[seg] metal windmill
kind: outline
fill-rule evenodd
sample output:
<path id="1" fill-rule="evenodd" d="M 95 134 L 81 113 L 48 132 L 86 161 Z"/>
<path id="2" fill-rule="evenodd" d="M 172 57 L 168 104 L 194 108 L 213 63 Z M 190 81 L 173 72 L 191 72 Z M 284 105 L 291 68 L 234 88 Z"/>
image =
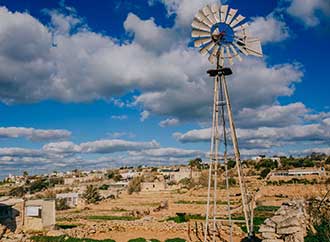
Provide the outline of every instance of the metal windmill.
<path id="1" fill-rule="evenodd" d="M 211 136 L 210 161 L 208 183 L 208 194 L 206 212 L 206 220 L 202 233 L 203 241 L 211 241 L 221 240 L 218 226 L 217 207 L 217 172 L 219 163 L 222 159 L 225 167 L 225 173 L 227 193 L 227 203 L 228 219 L 230 227 L 229 240 L 232 241 L 232 218 L 231 214 L 227 162 L 228 164 L 227 149 L 227 138 L 226 117 L 228 119 L 231 141 L 233 147 L 236 163 L 241 194 L 243 213 L 244 211 L 245 222 L 249 236 L 253 235 L 253 200 L 251 194 L 248 193 L 245 183 L 241 164 L 240 155 L 237 138 L 226 80 L 226 76 L 232 74 L 231 69 L 225 67 L 226 62 L 232 65 L 235 59 L 242 61 L 240 54 L 262 57 L 262 52 L 261 45 L 259 40 L 248 35 L 248 23 L 242 23 L 245 17 L 237 13 L 237 9 L 228 8 L 228 5 L 212 4 L 214 5 L 207 5 L 196 14 L 192 24 L 192 37 L 194 40 L 194 46 L 201 49 L 199 51 L 203 56 L 208 55 L 208 59 L 211 63 L 216 65 L 216 68 L 206 71 L 210 76 L 214 78 L 214 89 L 213 112 Z M 211 203 L 211 198 L 213 198 L 213 212 L 210 213 Z M 223 156 L 220 157 L 220 147 L 223 147 Z M 212 180 L 213 176 L 213 195 L 211 194 Z M 209 221 L 212 216 L 212 222 Z M 195 231 L 199 230 L 196 227 Z M 222 146 L 220 144 L 221 140 Z"/>

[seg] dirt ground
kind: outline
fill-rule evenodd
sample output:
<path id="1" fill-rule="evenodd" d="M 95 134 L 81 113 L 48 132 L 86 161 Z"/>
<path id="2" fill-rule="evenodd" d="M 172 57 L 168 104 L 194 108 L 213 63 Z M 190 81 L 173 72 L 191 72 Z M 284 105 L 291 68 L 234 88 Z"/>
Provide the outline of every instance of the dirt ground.
<path id="1" fill-rule="evenodd" d="M 76 224 L 80 226 L 66 231 L 70 234 L 80 237 L 86 237 L 97 239 L 113 239 L 119 242 L 125 242 L 130 239 L 142 237 L 148 239 L 156 239 L 163 241 L 169 238 L 175 238 L 177 237 L 189 240 L 188 229 L 188 223 L 176 223 L 172 221 L 166 221 L 168 217 L 176 216 L 176 213 L 197 214 L 204 216 L 207 196 L 207 190 L 202 188 L 184 192 L 176 191 L 142 192 L 130 195 L 123 191 L 118 199 L 106 200 L 94 205 L 90 205 L 86 208 L 82 209 L 74 209 L 57 212 L 58 223 L 65 224 Z M 294 184 L 279 186 L 263 186 L 256 181 L 249 184 L 255 186 L 253 189 L 259 188 L 256 196 L 257 200 L 257 204 L 265 206 L 279 206 L 284 202 L 293 199 L 298 199 L 321 195 L 325 193 L 326 189 L 325 185 L 312 185 Z M 89 216 L 131 216 L 132 211 L 146 212 L 139 220 L 129 221 L 95 220 L 88 219 Z M 226 190 L 219 189 L 217 193 L 218 200 L 217 213 L 217 217 L 226 217 Z M 239 186 L 235 186 L 230 189 L 230 194 L 232 206 L 239 206 L 240 200 Z M 244 235 L 238 224 L 234 226 L 235 241 L 239 241 Z M 168 209 L 163 209 L 159 211 L 152 211 L 156 208 L 164 201 L 168 201 Z M 224 231 L 222 236 L 226 237 L 226 233 L 228 234 L 228 227 L 223 227 Z M 193 237 L 192 241 L 198 241 L 193 233 L 189 237 Z M 201 224 L 204 220 L 196 220 L 197 224 Z M 191 220 L 190 226 L 194 226 L 195 221 Z M 112 229 L 99 229 L 100 226 Z M 95 228 L 89 232 L 86 231 L 91 228 Z M 79 227 L 83 225 L 86 227 Z M 239 213 L 240 207 L 237 212 Z"/>

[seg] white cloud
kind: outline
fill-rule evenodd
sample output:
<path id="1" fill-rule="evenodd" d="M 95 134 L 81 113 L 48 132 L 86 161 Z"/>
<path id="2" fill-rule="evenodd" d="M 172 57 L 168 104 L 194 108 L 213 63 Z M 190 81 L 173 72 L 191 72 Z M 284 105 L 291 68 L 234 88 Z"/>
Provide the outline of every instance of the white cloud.
<path id="1" fill-rule="evenodd" d="M 170 148 L 147 149 L 149 150 L 135 151 L 129 152 L 129 155 L 137 156 L 156 157 L 193 157 L 200 156 L 204 155 L 204 153 L 198 150 L 192 150 L 173 148 L 169 147 Z"/>
<path id="2" fill-rule="evenodd" d="M 284 40 L 288 38 L 289 36 L 289 29 L 285 22 L 277 17 L 276 18 L 274 14 L 271 14 L 265 17 L 256 17 L 252 18 L 252 22 L 251 22 L 248 30 L 251 35 L 252 36 L 257 38 L 261 40 L 262 44 L 264 44 L 272 42 L 279 42 Z"/>
<path id="3" fill-rule="evenodd" d="M 23 137 L 33 141 L 46 141 L 60 139 L 68 138 L 71 134 L 71 132 L 67 130 L 59 129 L 50 130 L 29 128 L 21 127 L 0 127 L 0 138 L 16 138 Z"/>
<path id="4" fill-rule="evenodd" d="M 42 150 L 49 153 L 60 153 L 65 154 L 65 153 L 69 154 L 82 152 L 81 151 L 81 147 L 78 145 L 77 145 L 72 142 L 68 141 L 64 141 L 62 142 L 57 142 L 49 143 L 43 146 Z"/>
<path id="5" fill-rule="evenodd" d="M 179 120 L 175 118 L 168 118 L 159 122 L 159 126 L 162 127 L 174 126 L 178 124 L 179 122 Z"/>
<path id="6" fill-rule="evenodd" d="M 124 120 L 128 118 L 128 116 L 126 115 L 112 115 L 111 118 L 117 120 Z"/>
<path id="7" fill-rule="evenodd" d="M 0 156 L 3 157 L 17 156 L 18 157 L 38 157 L 43 156 L 42 152 L 38 150 L 22 148 L 14 147 L 11 147 L 7 148 L 0 148 Z"/>
<path id="8" fill-rule="evenodd" d="M 116 139 L 119 138 L 123 137 L 134 138 L 136 135 L 134 133 L 128 132 L 112 132 L 107 134 L 108 136 Z"/>
<path id="9" fill-rule="evenodd" d="M 140 115 L 140 121 L 143 122 L 147 119 L 149 118 L 150 114 L 150 112 L 146 110 L 145 110 L 141 112 Z"/>
<path id="10" fill-rule="evenodd" d="M 205 6 L 206 4 L 215 3 L 219 3 L 219 1 L 217 0 L 160 0 L 165 4 L 168 14 L 170 15 L 175 13 L 176 15 L 176 23 L 178 26 L 185 27 L 190 26 L 191 23 L 194 17 L 198 10 Z"/>
<path id="11" fill-rule="evenodd" d="M 154 141 L 146 142 L 138 142 L 122 140 L 114 139 L 112 140 L 99 140 L 90 142 L 82 143 L 79 145 L 81 148 L 82 152 L 89 153 L 108 153 L 124 151 L 148 149 L 157 148 L 159 147 L 159 143 L 153 140 Z"/>
<path id="12" fill-rule="evenodd" d="M 287 8 L 287 12 L 292 16 L 302 21 L 306 26 L 311 27 L 318 25 L 320 22 L 320 13 L 321 13 L 329 17 L 330 15 L 330 2 L 327 0 L 291 0 L 290 6 Z"/>
<path id="13" fill-rule="evenodd" d="M 302 118 L 307 115 L 308 111 L 304 104 L 299 102 L 300 103 L 293 103 L 286 105 L 277 105 L 279 104 L 268 106 L 262 106 L 255 109 L 249 108 L 244 108 L 239 111 L 237 117 L 237 126 L 241 128 L 264 127 L 264 126 L 271 127 L 281 127 L 288 126 L 294 124 L 302 123 Z"/>
<path id="14" fill-rule="evenodd" d="M 43 146 L 43 150 L 47 152 L 54 153 L 61 153 L 65 154 L 66 153 L 70 154 L 85 153 L 110 153 L 126 151 L 149 149 L 158 148 L 159 144 L 155 141 L 145 142 L 141 142 L 129 141 L 117 139 L 106 139 L 104 140 L 99 140 L 87 142 L 79 144 L 75 144 L 71 142 L 55 142 L 47 144 Z"/>
<path id="15" fill-rule="evenodd" d="M 322 122 L 317 124 L 302 124 L 290 125 L 283 127 L 261 127 L 253 129 L 243 129 L 237 128 L 237 134 L 241 147 L 250 149 L 253 148 L 261 148 L 282 147 L 285 145 L 297 145 L 298 143 L 315 142 L 322 144 L 326 143 L 330 141 L 330 120 L 326 119 Z M 191 130 L 185 133 L 177 132 L 173 134 L 174 138 L 183 143 L 202 142 L 209 141 L 211 133 L 210 128 L 200 129 Z"/>
<path id="16" fill-rule="evenodd" d="M 124 23 L 125 30 L 134 34 L 134 42 L 142 46 L 148 50 L 153 50 L 159 52 L 159 53 L 166 50 L 169 50 L 171 46 L 176 45 L 178 40 L 176 33 L 172 29 L 168 28 L 164 28 L 156 25 L 153 19 L 145 20 L 141 20 L 139 17 L 132 13 L 129 13 Z"/>

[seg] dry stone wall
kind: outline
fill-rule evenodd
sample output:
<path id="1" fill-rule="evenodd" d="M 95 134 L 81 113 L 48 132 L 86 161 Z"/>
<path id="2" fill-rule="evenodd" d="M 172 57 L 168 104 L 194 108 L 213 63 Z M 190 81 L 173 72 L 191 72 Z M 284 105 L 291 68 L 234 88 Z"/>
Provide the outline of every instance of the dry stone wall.
<path id="1" fill-rule="evenodd" d="M 304 242 L 304 238 L 307 232 L 307 226 L 308 216 L 305 207 L 305 201 L 292 201 L 291 202 L 285 203 L 281 206 L 274 216 L 265 220 L 264 224 L 262 224 L 259 230 L 263 238 L 262 242 Z"/>

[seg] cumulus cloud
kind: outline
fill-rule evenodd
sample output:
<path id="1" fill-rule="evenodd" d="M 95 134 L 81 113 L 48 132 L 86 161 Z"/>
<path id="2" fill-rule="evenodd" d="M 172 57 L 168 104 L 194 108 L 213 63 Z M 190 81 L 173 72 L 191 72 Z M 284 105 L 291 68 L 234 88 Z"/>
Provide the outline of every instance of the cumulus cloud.
<path id="1" fill-rule="evenodd" d="M 287 12 L 292 16 L 303 22 L 306 26 L 311 27 L 318 25 L 320 22 L 320 15 L 324 15 L 328 17 L 330 16 L 330 2 L 327 0 L 291 0 L 290 6 L 287 8 Z"/>
<path id="2" fill-rule="evenodd" d="M 179 120 L 175 118 L 168 118 L 159 122 L 159 126 L 162 127 L 174 126 L 178 124 L 179 122 Z"/>
<path id="3" fill-rule="evenodd" d="M 129 141 L 117 139 L 112 139 L 106 140 L 99 140 L 88 142 L 78 144 L 78 145 L 71 142 L 55 142 L 47 144 L 43 146 L 43 150 L 48 152 L 55 153 L 96 153 L 112 153 L 117 152 L 147 149 L 158 148 L 160 144 L 155 141 L 145 142 L 141 142 Z"/>
<path id="4" fill-rule="evenodd" d="M 71 133 L 70 131 L 61 129 L 50 130 L 19 127 L 0 127 L 0 138 L 16 138 L 23 137 L 29 140 L 36 141 L 47 141 L 51 140 L 62 139 L 70 137 Z"/>
<path id="5" fill-rule="evenodd" d="M 124 23 L 124 28 L 125 26 L 126 31 L 134 33 L 134 42 L 142 46 L 148 50 L 153 50 L 160 53 L 171 48 L 171 46 L 179 44 L 176 42 L 178 41 L 177 36 L 173 30 L 169 28 L 164 28 L 156 25 L 153 19 L 145 20 L 141 20 L 139 17 L 132 13 L 129 13 Z"/>
<path id="6" fill-rule="evenodd" d="M 150 112 L 146 110 L 145 110 L 141 112 L 140 115 L 140 121 L 142 122 L 146 120 L 148 117 L 149 119 L 150 113 Z"/>
<path id="7" fill-rule="evenodd" d="M 129 155 L 136 156 L 155 157 L 191 157 L 202 156 L 204 153 L 199 150 L 189 150 L 185 149 L 171 148 L 170 147 L 168 148 L 148 149 L 149 150 L 135 151 L 129 152 Z"/>
<path id="8" fill-rule="evenodd" d="M 138 142 L 122 140 L 112 139 L 114 140 L 99 140 L 91 142 L 81 143 L 80 145 L 82 152 L 91 153 L 108 153 L 124 151 L 135 150 L 150 149 L 159 147 L 159 143 L 153 140 L 154 141 L 146 142 Z"/>
<path id="9" fill-rule="evenodd" d="M 252 22 L 250 23 L 249 30 L 250 35 L 254 37 L 258 38 L 261 40 L 262 44 L 264 44 L 272 42 L 279 42 L 284 40 L 288 38 L 289 36 L 289 29 L 285 22 L 278 17 L 274 17 L 276 16 L 273 14 L 271 14 L 265 17 L 256 17 L 252 18 Z"/>
<path id="10" fill-rule="evenodd" d="M 237 128 L 237 134 L 240 145 L 244 148 L 252 149 L 253 148 L 263 148 L 280 147 L 284 145 L 301 143 L 311 142 L 326 143 L 330 141 L 330 119 L 324 119 L 323 122 L 315 124 L 302 124 L 290 125 L 283 127 L 261 127 L 253 129 L 245 129 Z M 199 129 L 191 130 L 185 133 L 177 132 L 173 134 L 174 138 L 183 143 L 200 142 L 210 141 L 211 131 L 209 127 L 205 129 Z"/>
<path id="11" fill-rule="evenodd" d="M 303 103 L 293 103 L 286 105 L 279 105 L 279 104 L 268 106 L 262 106 L 255 109 L 249 108 L 244 108 L 238 111 L 237 120 L 238 127 L 242 128 L 265 127 L 263 126 L 272 127 L 282 127 L 294 124 L 302 123 L 303 119 L 308 112 L 308 110 Z"/>

